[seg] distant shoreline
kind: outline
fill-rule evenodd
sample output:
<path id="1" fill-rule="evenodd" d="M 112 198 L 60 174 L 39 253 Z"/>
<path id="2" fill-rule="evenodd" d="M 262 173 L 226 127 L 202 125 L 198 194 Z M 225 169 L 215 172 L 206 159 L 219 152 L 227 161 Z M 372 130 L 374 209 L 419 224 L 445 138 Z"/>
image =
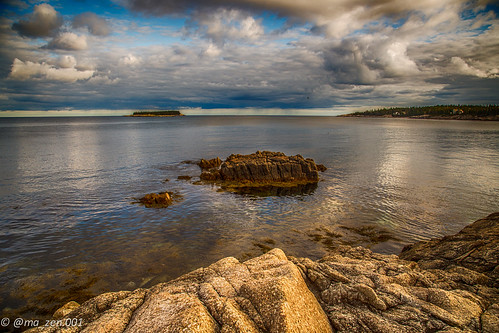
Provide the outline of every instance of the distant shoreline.
<path id="1" fill-rule="evenodd" d="M 432 106 L 408 107 L 399 107 L 385 108 L 352 113 L 338 116 L 342 117 L 382 118 L 397 118 L 420 119 L 449 120 L 468 120 L 491 121 L 499 121 L 499 106 L 495 105 L 436 105 Z"/>
<path id="2" fill-rule="evenodd" d="M 467 115 L 461 116 L 457 115 L 441 116 L 421 115 L 423 116 L 403 116 L 381 115 L 372 115 L 350 114 L 343 115 L 339 115 L 336 117 L 355 118 L 382 118 L 387 119 L 385 118 L 394 119 L 417 119 L 422 120 L 420 119 L 441 120 L 461 120 L 484 121 L 499 121 L 499 116 L 488 116 L 484 117 L 476 116 L 471 116 Z"/>

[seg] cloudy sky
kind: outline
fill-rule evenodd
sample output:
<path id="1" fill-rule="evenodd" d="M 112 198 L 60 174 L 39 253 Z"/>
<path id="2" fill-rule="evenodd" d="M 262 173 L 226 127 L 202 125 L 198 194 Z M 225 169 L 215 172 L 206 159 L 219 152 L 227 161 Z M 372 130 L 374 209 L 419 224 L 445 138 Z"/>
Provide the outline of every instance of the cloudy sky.
<path id="1" fill-rule="evenodd" d="M 41 2 L 32 0 L 0 0 L 0 110 L 88 110 L 193 108 L 197 110 L 230 108 L 273 109 L 311 109 L 315 112 L 375 107 L 444 104 L 499 104 L 499 6 L 497 1 L 474 0 L 200 0 L 58 0 Z"/>

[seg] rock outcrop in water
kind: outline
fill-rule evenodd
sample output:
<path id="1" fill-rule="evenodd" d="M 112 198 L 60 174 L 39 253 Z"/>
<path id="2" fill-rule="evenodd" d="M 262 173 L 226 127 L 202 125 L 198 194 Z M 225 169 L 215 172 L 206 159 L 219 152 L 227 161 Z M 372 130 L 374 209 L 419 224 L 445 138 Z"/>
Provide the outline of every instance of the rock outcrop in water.
<path id="1" fill-rule="evenodd" d="M 199 167 L 203 170 L 207 170 L 215 168 L 217 168 L 222 164 L 222 160 L 218 157 L 208 160 L 202 159 L 201 160 L 198 164 Z"/>
<path id="2" fill-rule="evenodd" d="M 204 181 L 212 181 L 220 183 L 224 189 L 242 193 L 250 193 L 254 192 L 266 193 L 269 195 L 277 195 L 274 193 L 302 193 L 303 185 L 310 184 L 316 184 L 319 180 L 319 171 L 325 171 L 326 167 L 322 165 L 316 165 L 312 159 L 305 159 L 301 155 L 289 156 L 279 152 L 257 151 L 256 153 L 248 155 L 232 154 L 223 163 L 218 157 L 210 160 L 203 160 L 198 164 L 203 171 L 199 178 Z M 296 192 L 289 188 L 296 187 Z M 288 188 L 287 190 L 281 190 L 278 188 Z M 308 187 L 305 191 L 310 191 Z M 268 188 L 262 190 L 262 187 Z"/>
<path id="3" fill-rule="evenodd" d="M 158 193 L 151 193 L 146 195 L 138 200 L 138 203 L 142 203 L 145 207 L 150 208 L 163 208 L 167 207 L 172 204 L 173 201 L 171 196 L 170 193 L 166 192 L 162 192 Z"/>
<path id="4" fill-rule="evenodd" d="M 498 212 L 469 226 L 457 235 L 414 245 L 403 252 L 402 257 L 414 256 L 419 262 L 404 260 L 395 255 L 381 255 L 361 247 L 340 246 L 331 254 L 318 261 L 302 258 L 287 257 L 280 249 L 274 249 L 261 256 L 242 263 L 231 257 L 223 259 L 205 268 L 201 268 L 170 282 L 157 285 L 151 288 L 102 294 L 84 303 L 63 318 L 82 318 L 82 327 L 71 327 L 71 332 L 329 332 L 496 332 L 499 325 L 499 291 L 496 287 L 497 259 L 499 222 Z M 56 332 L 57 328 L 38 328 L 31 332 Z M 464 255 L 457 241 L 466 248 Z M 435 258 L 441 261 L 435 266 Z"/>

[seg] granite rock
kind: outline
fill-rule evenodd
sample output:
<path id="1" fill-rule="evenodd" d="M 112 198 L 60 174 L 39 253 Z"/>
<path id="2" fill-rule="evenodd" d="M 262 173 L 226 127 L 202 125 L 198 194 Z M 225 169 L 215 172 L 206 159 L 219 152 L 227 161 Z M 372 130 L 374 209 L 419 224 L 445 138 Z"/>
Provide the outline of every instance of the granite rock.
<path id="1" fill-rule="evenodd" d="M 166 283 L 159 284 L 149 289 L 108 293 L 93 298 L 67 313 L 64 318 L 82 318 L 82 327 L 48 327 L 32 329 L 31 332 L 334 332 L 497 332 L 499 320 L 499 291 L 496 286 L 497 258 L 497 212 L 467 227 L 457 235 L 414 245 L 404 250 L 402 257 L 413 255 L 418 262 L 405 260 L 395 255 L 378 254 L 361 247 L 339 246 L 327 256 L 317 261 L 306 258 L 287 257 L 281 249 L 274 249 L 259 257 L 243 262 L 231 257 L 225 258 L 205 268 L 201 268 Z M 484 251 L 479 261 L 471 250 Z M 432 261 L 440 256 L 444 258 L 436 266 Z M 464 242 L 462 250 L 455 242 Z"/>

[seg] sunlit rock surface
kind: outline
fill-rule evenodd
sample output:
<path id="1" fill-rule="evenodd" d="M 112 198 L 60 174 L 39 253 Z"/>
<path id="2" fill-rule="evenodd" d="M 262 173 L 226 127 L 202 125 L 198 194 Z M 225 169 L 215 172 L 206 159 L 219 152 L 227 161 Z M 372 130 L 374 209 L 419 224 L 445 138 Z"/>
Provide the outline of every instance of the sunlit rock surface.
<path id="1" fill-rule="evenodd" d="M 159 284 L 151 288 L 102 294 L 82 304 L 63 318 L 82 318 L 82 327 L 60 328 L 37 328 L 33 332 L 298 332 L 497 332 L 499 317 L 497 279 L 498 221 L 499 213 L 495 213 L 470 225 L 454 236 L 417 244 L 405 250 L 401 257 L 416 256 L 419 262 L 404 260 L 395 255 L 376 254 L 362 247 L 339 246 L 334 252 L 318 261 L 302 258 L 287 257 L 280 249 L 274 249 L 261 256 L 242 263 L 231 257 L 225 258 L 205 268 L 198 269 L 170 282 Z M 441 260 L 436 266 L 434 260 Z"/>

